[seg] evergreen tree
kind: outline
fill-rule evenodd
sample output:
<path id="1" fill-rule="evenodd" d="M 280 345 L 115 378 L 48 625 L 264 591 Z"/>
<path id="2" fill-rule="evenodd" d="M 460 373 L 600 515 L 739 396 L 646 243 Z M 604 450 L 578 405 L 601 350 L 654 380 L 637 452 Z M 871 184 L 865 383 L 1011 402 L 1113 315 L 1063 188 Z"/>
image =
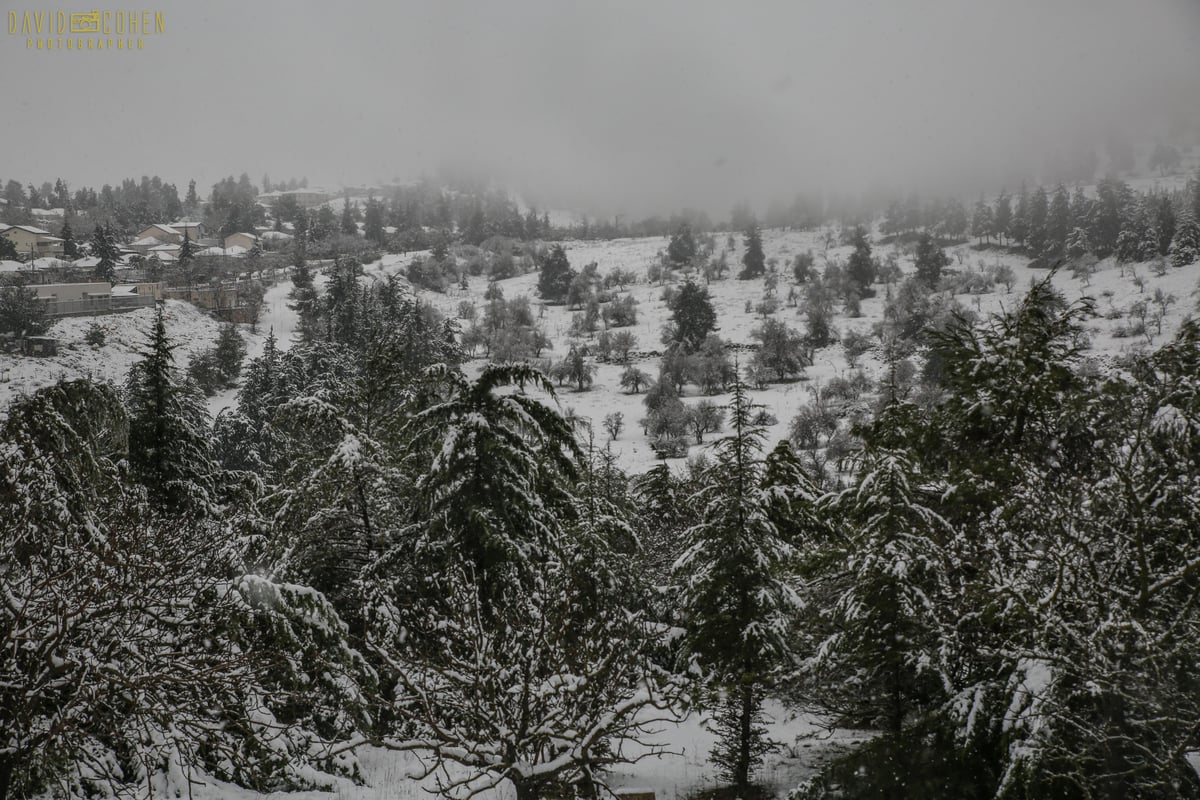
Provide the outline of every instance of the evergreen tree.
<path id="1" fill-rule="evenodd" d="M 1154 202 L 1155 224 L 1158 234 L 1158 251 L 1161 256 L 1169 256 L 1171 242 L 1174 238 L 1177 222 L 1173 204 L 1170 197 L 1164 194 Z"/>
<path id="2" fill-rule="evenodd" d="M 698 349 L 711 332 L 716 331 L 716 315 L 706 289 L 689 280 L 675 294 L 669 303 L 672 313 L 673 328 L 670 333 L 670 339 L 690 352 Z"/>
<path id="3" fill-rule="evenodd" d="M 1007 193 L 1002 191 L 997 200 L 992 223 L 992 231 L 1002 245 L 1004 237 L 1010 235 L 1013 215 L 1012 211 L 1011 198 Z"/>
<path id="4" fill-rule="evenodd" d="M 65 259 L 74 260 L 79 258 L 79 251 L 70 226 L 69 220 L 64 220 L 59 236 L 62 240 L 63 254 Z"/>
<path id="5" fill-rule="evenodd" d="M 1091 251 L 1091 245 L 1086 230 L 1081 227 L 1075 227 L 1067 239 L 1065 250 L 1067 256 L 1073 260 L 1078 260 L 1082 258 Z"/>
<path id="6" fill-rule="evenodd" d="M 385 233 L 383 223 L 383 211 L 382 204 L 369 196 L 365 216 L 364 235 L 370 241 L 382 246 L 385 240 Z"/>
<path id="7" fill-rule="evenodd" d="M 18 261 L 22 258 L 14 242 L 10 239 L 4 236 L 0 236 L 0 261 Z"/>
<path id="8" fill-rule="evenodd" d="M 556 243 L 551 249 L 548 255 L 542 260 L 538 281 L 538 292 L 543 301 L 551 303 L 560 303 L 565 302 L 575 276 L 563 247 Z"/>
<path id="9" fill-rule="evenodd" d="M 403 736 L 384 740 L 391 747 L 429 752 L 433 759 L 428 775 L 454 761 L 462 768 L 444 789 L 480 790 L 508 780 L 520 800 L 537 800 L 555 787 L 573 782 L 589 794 L 598 786 L 602 766 L 622 760 L 619 750 L 606 744 L 615 737 L 638 737 L 645 720 L 671 704 L 669 682 L 652 663 L 657 628 L 648 622 L 629 558 L 631 534 L 614 505 L 592 488 L 580 499 L 571 493 L 580 454 L 567 419 L 518 389 L 528 385 L 553 396 L 552 388 L 538 372 L 525 366 L 490 366 L 473 382 L 439 368 L 426 376 L 440 383 L 434 403 L 411 420 L 412 444 L 428 466 L 417 483 L 412 521 L 364 577 L 369 644 L 386 658 L 395 679 L 384 725 Z"/>
<path id="10" fill-rule="evenodd" d="M 1052 256 L 1056 256 L 1062 253 L 1066 245 L 1066 241 L 1071 229 L 1070 203 L 1068 193 L 1064 186 L 1060 184 L 1056 188 L 1049 206 L 1046 221 L 1046 232 L 1045 251 Z"/>
<path id="11" fill-rule="evenodd" d="M 667 251 L 669 260 L 674 264 L 681 267 L 690 264 L 695 257 L 697 251 L 695 239 L 690 225 L 684 221 L 672 236 Z"/>
<path id="12" fill-rule="evenodd" d="M 21 285 L 0 287 L 0 332 L 9 333 L 17 337 L 43 335 L 49 330 L 51 322 L 46 319 L 44 302 L 38 299 L 37 294 L 33 289 Z"/>
<path id="13" fill-rule="evenodd" d="M 215 364 L 221 375 L 223 382 L 226 386 L 234 385 L 242 370 L 242 362 L 246 352 L 245 342 L 235 326 L 231 323 L 222 324 L 213 353 Z"/>
<path id="14" fill-rule="evenodd" d="M 866 230 L 860 226 L 855 229 L 851 243 L 854 249 L 849 258 L 846 270 L 846 275 L 858 288 L 860 296 L 870 296 L 868 292 L 871 285 L 876 281 L 877 272 Z"/>
<path id="15" fill-rule="evenodd" d="M 726 778 L 741 792 L 749 788 L 751 772 L 768 747 L 762 727 L 756 724 L 761 707 L 762 692 L 778 669 L 787 664 L 791 653 L 786 629 L 797 606 L 797 597 L 784 575 L 784 567 L 794 554 L 767 513 L 768 498 L 762 487 L 762 428 L 754 424 L 755 408 L 742 381 L 734 383 L 730 407 L 730 435 L 718 442 L 714 463 L 694 501 L 705 508 L 702 520 L 685 533 L 685 550 L 675 567 L 680 587 L 679 606 L 685 618 L 685 650 L 707 674 L 714 687 L 725 694 L 724 724 L 718 724 L 719 740 L 712 751 Z"/>
<path id="16" fill-rule="evenodd" d="M 358 230 L 353 209 L 350 202 L 348 194 L 344 200 L 340 223 L 341 234 L 349 236 L 357 236 Z"/>
<path id="17" fill-rule="evenodd" d="M 1030 204 L 1029 219 L 1027 241 L 1029 249 L 1035 256 L 1040 257 L 1046 245 L 1046 228 L 1049 205 L 1049 199 L 1045 188 L 1040 186 L 1032 194 Z"/>
<path id="18" fill-rule="evenodd" d="M 141 360 L 131 368 L 126 387 L 126 402 L 129 409 L 129 456 L 131 475 L 137 482 L 146 487 L 151 505 L 165 514 L 195 517 L 216 514 L 217 471 L 211 451 L 211 441 L 203 400 L 189 387 L 180 383 L 174 364 L 173 350 L 177 347 L 168 338 L 161 304 L 156 309 L 154 324 Z"/>
<path id="19" fill-rule="evenodd" d="M 116 279 L 115 269 L 120 257 L 120 253 L 111 224 L 107 223 L 103 225 L 97 225 L 94 231 L 91 244 L 91 253 L 99 259 L 94 271 L 96 277 L 114 283 Z"/>
<path id="20" fill-rule="evenodd" d="M 185 236 L 183 242 L 181 243 L 180 250 L 177 261 L 182 269 L 187 269 L 195 257 L 195 246 L 190 236 Z"/>
<path id="21" fill-rule="evenodd" d="M 917 243 L 914 258 L 917 279 L 932 289 L 936 289 L 941 277 L 942 270 L 950 264 L 950 260 L 942 249 L 937 245 L 932 236 L 927 233 L 922 233 Z"/>
<path id="22" fill-rule="evenodd" d="M 1200 220 L 1200 168 L 1198 168 L 1191 182 L 1191 211 L 1193 219 Z"/>
<path id="23" fill-rule="evenodd" d="M 750 279 L 762 276 L 765 271 L 765 257 L 762 244 L 761 233 L 757 225 L 752 225 L 746 232 L 744 242 L 746 251 L 742 258 L 743 268 L 737 277 L 741 280 Z"/>
<path id="24" fill-rule="evenodd" d="M 1097 184 L 1097 198 L 1094 208 L 1094 215 L 1091 232 L 1091 239 L 1097 255 L 1102 258 L 1114 253 L 1127 213 L 1127 207 L 1129 203 L 1129 187 L 1122 181 L 1111 176 L 1103 179 Z"/>
<path id="25" fill-rule="evenodd" d="M 968 219 L 966 210 L 962 202 L 956 198 L 952 198 L 946 204 L 943 225 L 943 230 L 946 236 L 956 240 L 960 239 L 966 234 L 968 227 Z"/>
<path id="26" fill-rule="evenodd" d="M 1182 267 L 1200 261 L 1200 225 L 1195 218 L 1189 215 L 1180 218 L 1170 249 L 1170 256 L 1172 264 L 1177 267 Z"/>
<path id="27" fill-rule="evenodd" d="M 982 195 L 975 205 L 972 217 L 971 234 L 982 241 L 990 239 L 994 229 L 994 219 L 992 209 Z"/>

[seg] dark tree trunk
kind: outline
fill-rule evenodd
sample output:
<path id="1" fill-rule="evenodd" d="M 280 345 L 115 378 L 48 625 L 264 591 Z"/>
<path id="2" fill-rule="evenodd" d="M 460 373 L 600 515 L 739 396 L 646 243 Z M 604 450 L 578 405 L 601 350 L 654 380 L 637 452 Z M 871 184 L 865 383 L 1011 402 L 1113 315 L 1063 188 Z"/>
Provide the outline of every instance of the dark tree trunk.
<path id="1" fill-rule="evenodd" d="M 540 800 L 541 794 L 541 788 L 540 784 L 534 781 L 526 780 L 514 780 L 512 782 L 515 790 L 516 800 Z"/>
<path id="2" fill-rule="evenodd" d="M 0 800 L 7 800 L 10 786 L 14 771 L 14 765 L 12 756 L 0 756 Z"/>
<path id="3" fill-rule="evenodd" d="M 741 689 L 741 704 L 739 720 L 739 734 L 738 753 L 734 776 L 735 787 L 741 790 L 748 788 L 750 784 L 749 779 L 755 706 L 753 684 L 746 684 Z"/>

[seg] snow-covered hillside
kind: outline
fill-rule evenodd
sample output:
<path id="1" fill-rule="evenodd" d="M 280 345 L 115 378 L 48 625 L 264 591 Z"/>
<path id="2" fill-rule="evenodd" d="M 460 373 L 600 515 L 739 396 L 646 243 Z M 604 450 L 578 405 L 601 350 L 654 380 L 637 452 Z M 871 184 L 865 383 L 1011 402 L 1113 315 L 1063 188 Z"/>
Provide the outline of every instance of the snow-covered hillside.
<path id="1" fill-rule="evenodd" d="M 130 367 L 138 360 L 153 322 L 154 308 L 143 308 L 127 313 L 104 316 L 64 318 L 55 323 L 49 334 L 58 339 L 58 354 L 50 357 L 23 357 L 0 353 L 0 408 L 5 408 L 13 398 L 30 393 L 64 378 L 87 377 L 119 385 L 124 382 Z M 185 365 L 192 354 L 212 346 L 221 325 L 214 317 L 189 303 L 168 299 L 164 306 L 164 317 L 168 330 L 178 345 L 174 355 L 178 364 Z M 106 330 L 105 344 L 97 347 L 85 343 L 85 335 L 94 322 Z"/>
<path id="2" fill-rule="evenodd" d="M 1147 349 L 1165 342 L 1194 307 L 1200 264 L 1156 274 L 1150 264 L 1120 265 L 1110 258 L 1098 263 L 1090 278 L 1076 278 L 1064 267 L 1053 281 L 1069 300 L 1085 296 L 1094 297 L 1099 315 L 1090 324 L 1091 351 L 1100 366 L 1123 354 Z M 575 270 L 595 261 L 602 276 L 616 269 L 637 273 L 640 282 L 626 289 L 637 301 L 638 322 L 630 330 L 638 339 L 637 352 L 662 352 L 661 331 L 671 317 L 659 285 L 647 282 L 647 271 L 669 243 L 664 237 L 593 242 L 567 242 L 564 247 Z M 600 421 L 613 411 L 622 413 L 626 429 L 610 444 L 622 467 L 633 474 L 649 468 L 658 460 L 638 422 L 645 416 L 644 395 L 624 393 L 619 384 L 622 365 L 599 364 L 592 388 L 581 393 L 567 387 L 558 391 L 559 406 L 591 421 L 600 445 L 606 440 Z M 801 407 L 812 402 L 813 392 L 859 368 L 873 381 L 882 378 L 882 363 L 875 349 L 858 358 L 852 369 L 841 343 L 818 349 L 802 380 L 774 384 L 752 395 L 779 420 L 768 429 L 768 445 L 787 436 L 789 423 Z M 986 292 L 955 296 L 960 305 L 982 316 L 1012 307 L 1032 280 L 1044 278 L 1047 270 L 1029 268 L 1028 258 L 998 250 L 977 250 L 967 243 L 946 250 L 952 262 L 947 270 L 981 271 L 1008 266 L 1016 277 L 1011 289 L 999 282 Z M 768 264 L 775 260 L 779 273 L 779 308 L 772 316 L 803 332 L 807 323 L 801 311 L 785 302 L 792 283 L 791 262 L 796 254 L 812 251 L 819 271 L 827 261 L 845 261 L 852 249 L 844 245 L 827 247 L 824 232 L 769 230 L 762 234 Z M 762 300 L 765 280 L 727 277 L 707 286 L 718 317 L 718 335 L 733 345 L 754 345 L 751 333 L 763 320 L 753 309 Z M 526 295 L 540 316 L 539 323 L 554 343 L 547 356 L 561 359 L 569 349 L 572 311 L 561 305 L 540 307 L 536 290 L 537 272 L 498 282 L 507 299 Z M 874 297 L 861 301 L 861 316 L 851 317 L 838 304 L 833 324 L 840 337 L 852 332 L 870 335 L 882 316 L 889 287 L 879 284 Z M 421 292 L 422 297 L 453 318 L 460 303 L 468 301 L 482 307 L 487 278 L 473 277 L 467 291 L 452 287 L 447 293 Z M 884 262 L 894 253 L 904 274 L 914 271 L 913 259 L 904 246 L 876 245 L 873 255 Z M 1121 335 L 1131 324 L 1131 311 L 1138 302 L 1146 302 L 1149 335 Z M 739 233 L 726 257 L 735 273 L 744 252 L 743 237 Z M 660 358 L 645 355 L 633 361 L 637 367 L 657 377 Z M 1164 300 L 1174 297 L 1162 316 L 1161 333 L 1152 317 L 1159 310 L 1152 300 L 1158 290 Z M 697 387 L 690 385 L 683 400 L 692 404 L 702 396 Z M 727 247 L 727 233 L 716 234 L 718 253 Z M 702 451 L 715 436 L 708 435 L 705 444 L 691 447 L 691 455 Z M 728 394 L 707 398 L 719 404 L 728 403 Z M 386 267 L 390 272 L 407 261 Z M 804 286 L 795 289 L 802 299 Z"/>
<path id="3" fill-rule="evenodd" d="M 1119 265 L 1109 258 L 1098 263 L 1089 278 L 1074 277 L 1066 268 L 1056 274 L 1054 284 L 1069 298 L 1094 297 L 1099 316 L 1090 321 L 1091 351 L 1100 368 L 1122 354 L 1149 349 L 1168 340 L 1183 319 L 1193 311 L 1200 264 L 1156 273 L 1151 264 Z M 108 331 L 106 343 L 97 349 L 83 342 L 92 318 L 63 319 L 52 330 L 60 340 L 60 354 L 46 359 L 0 355 L 0 404 L 64 377 L 89 375 L 119 384 L 136 358 L 153 312 L 147 308 L 133 313 L 96 318 Z M 662 330 L 671 317 L 660 285 L 647 281 L 647 272 L 668 244 L 666 237 L 565 242 L 565 250 L 575 270 L 595 261 L 602 276 L 616 269 L 634 272 L 639 280 L 625 290 L 637 300 L 638 324 L 627 329 L 637 337 L 635 366 L 657 377 Z M 644 394 L 627 394 L 618 384 L 623 365 L 598 363 L 593 387 L 586 391 L 559 389 L 558 405 L 591 422 L 601 445 L 607 440 L 600 422 L 613 411 L 623 414 L 624 429 L 611 446 L 621 466 L 630 473 L 644 471 L 658 460 L 638 423 L 645 415 Z M 801 380 L 772 384 L 753 395 L 778 421 L 768 429 L 768 445 L 788 435 L 790 420 L 831 380 L 859 370 L 876 382 L 884 369 L 877 352 L 869 351 L 851 365 L 840 343 L 818 350 Z M 830 261 L 845 261 L 852 249 L 844 245 L 828 246 L 824 231 L 766 230 L 763 234 L 765 256 L 779 272 L 779 308 L 772 316 L 803 332 L 807 323 L 802 312 L 785 301 L 792 286 L 791 261 L 797 254 L 812 251 L 819 271 Z M 1028 258 L 998 250 L 977 250 L 966 244 L 947 249 L 951 270 L 985 271 L 1008 266 L 1016 276 L 1011 290 L 999 282 L 988 291 L 955 296 L 961 305 L 983 316 L 1013 306 L 1031 280 L 1045 277 L 1046 271 L 1028 267 Z M 753 310 L 763 297 L 764 279 L 742 281 L 728 276 L 707 286 L 718 317 L 718 335 L 733 345 L 753 345 L 752 332 L 764 319 Z M 572 311 L 561 305 L 539 305 L 536 271 L 498 282 L 507 299 L 527 295 L 554 347 L 544 355 L 561 359 L 569 349 Z M 211 346 L 220 324 L 204 312 L 180 301 L 166 303 L 168 331 L 177 341 L 176 363 L 184 367 L 193 353 Z M 273 330 L 281 348 L 290 346 L 297 320 L 286 300 L 292 285 L 285 281 L 268 289 L 257 331 L 241 325 L 250 359 L 258 355 L 268 332 Z M 862 300 L 860 316 L 850 317 L 837 305 L 833 324 L 840 338 L 851 332 L 870 335 L 883 314 L 889 287 L 880 283 L 874 297 Z M 421 291 L 420 296 L 453 319 L 464 300 L 482 307 L 488 280 L 483 276 L 471 278 L 466 292 L 455 286 L 445 293 Z M 364 268 L 364 281 L 401 273 L 417 254 L 390 254 Z M 909 247 L 876 244 L 873 255 L 882 262 L 894 255 L 905 275 L 914 269 Z M 743 236 L 735 235 L 730 249 L 727 233 L 718 233 L 717 242 L 735 273 L 744 251 Z M 1128 336 L 1137 303 L 1146 303 L 1146 335 Z M 236 390 L 227 390 L 208 400 L 213 415 L 236 402 Z M 696 386 L 688 386 L 684 402 L 694 403 L 702 396 Z M 1158 330 L 1156 295 L 1166 304 Z M 702 451 L 715 437 L 709 434 L 705 444 L 691 447 L 691 455 Z M 485 363 L 479 357 L 465 366 L 477 371 Z M 728 402 L 728 394 L 706 398 L 720 404 Z M 804 286 L 795 287 L 802 299 Z"/>

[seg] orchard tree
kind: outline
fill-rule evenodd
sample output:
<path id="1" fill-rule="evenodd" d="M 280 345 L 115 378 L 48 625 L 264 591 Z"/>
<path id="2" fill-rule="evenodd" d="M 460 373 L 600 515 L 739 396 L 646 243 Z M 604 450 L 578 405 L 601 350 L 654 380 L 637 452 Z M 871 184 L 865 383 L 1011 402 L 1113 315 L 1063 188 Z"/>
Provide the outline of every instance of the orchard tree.
<path id="1" fill-rule="evenodd" d="M 639 393 L 642 389 L 650 386 L 653 382 L 652 376 L 632 365 L 630 365 L 625 368 L 620 378 L 620 385 L 631 393 L 635 394 Z"/>
<path id="2" fill-rule="evenodd" d="M 783 381 L 801 374 L 807 364 L 804 338 L 799 332 L 777 319 L 767 318 L 760 327 L 754 329 L 751 334 L 759 343 L 758 350 L 754 353 L 753 363 L 764 370 L 773 373 L 778 381 Z"/>

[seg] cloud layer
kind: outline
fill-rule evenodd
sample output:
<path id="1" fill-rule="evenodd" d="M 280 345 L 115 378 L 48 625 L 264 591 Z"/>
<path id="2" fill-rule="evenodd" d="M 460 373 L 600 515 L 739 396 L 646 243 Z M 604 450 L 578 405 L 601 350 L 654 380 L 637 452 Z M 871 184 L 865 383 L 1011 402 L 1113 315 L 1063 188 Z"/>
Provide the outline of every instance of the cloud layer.
<path id="1" fill-rule="evenodd" d="M 1047 155 L 1097 143 L 1115 127 L 1134 137 L 1157 135 L 1166 119 L 1200 108 L 1200 4 L 1186 0 L 1011 0 L 1003 3 L 969 0 L 763 0 L 749 4 L 692 0 L 577 2 L 542 0 L 391 2 L 367 0 L 338 5 L 310 0 L 210 0 L 164 7 L 168 30 L 135 53 L 28 52 L 19 36 L 0 37 L 0 70 L 11 93 L 0 121 L 0 178 L 97 184 L 155 172 L 181 185 L 194 176 L 203 189 L 228 172 L 308 177 L 315 183 L 353 183 L 416 177 L 446 162 L 475 168 L 546 203 L 608 213 L 650 213 L 691 205 L 722 213 L 741 198 L 756 204 L 804 190 L 856 191 L 872 187 L 974 192 L 1033 170 Z"/>

